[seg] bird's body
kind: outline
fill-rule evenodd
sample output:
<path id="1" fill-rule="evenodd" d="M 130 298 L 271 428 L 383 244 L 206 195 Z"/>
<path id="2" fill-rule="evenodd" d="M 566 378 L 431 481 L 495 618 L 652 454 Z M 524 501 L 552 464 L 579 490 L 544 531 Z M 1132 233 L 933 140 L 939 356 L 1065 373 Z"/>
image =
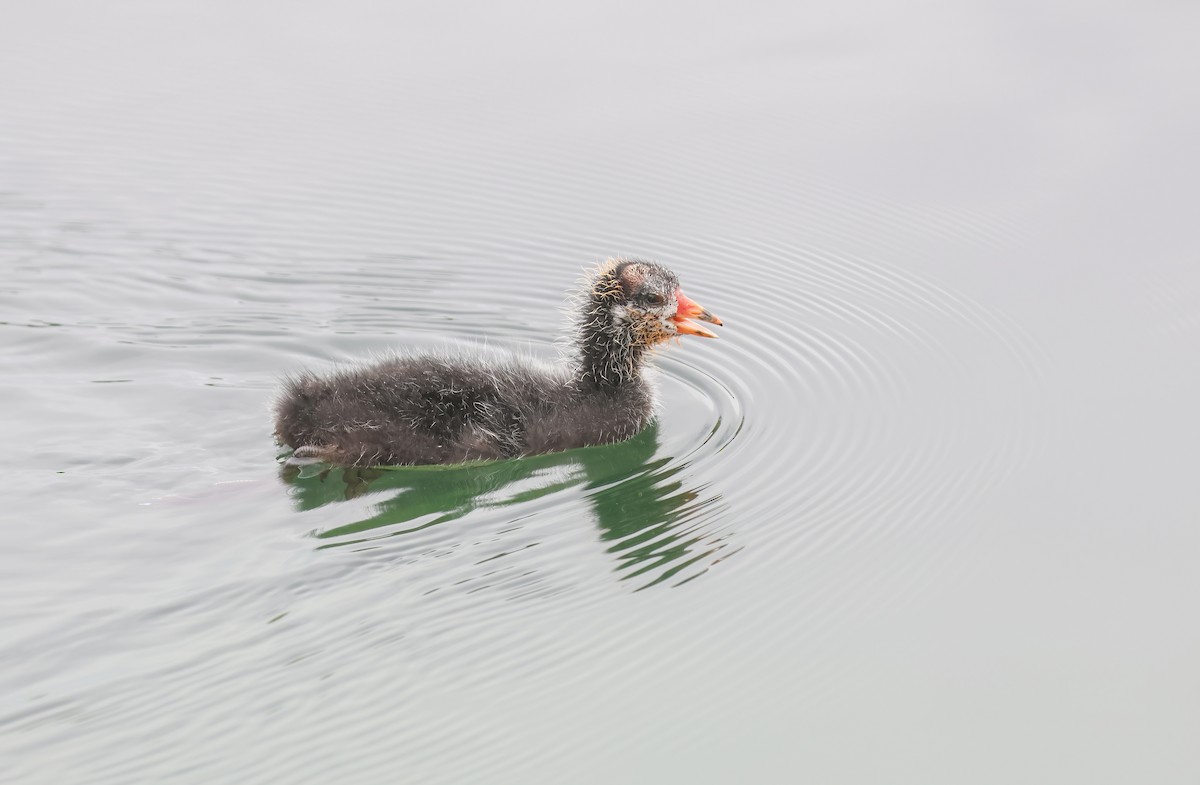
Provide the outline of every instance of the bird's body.
<path id="1" fill-rule="evenodd" d="M 439 464 L 516 457 L 626 439 L 644 427 L 653 413 L 653 400 L 645 381 L 613 391 L 586 390 L 575 384 L 567 369 L 547 369 L 517 359 L 496 363 L 431 355 L 388 359 L 370 367 L 347 371 L 327 378 L 304 375 L 290 381 L 277 412 L 277 432 L 284 443 L 301 445 L 300 456 L 313 455 L 338 463 L 358 465 L 399 464 Z"/>
<path id="2" fill-rule="evenodd" d="M 647 425 L 654 413 L 654 390 L 642 373 L 649 349 L 678 334 L 716 335 L 686 319 L 690 316 L 720 324 L 719 320 L 681 294 L 674 275 L 655 263 L 612 259 L 596 270 L 580 302 L 575 343 L 577 354 L 573 364 L 549 368 L 516 357 L 500 362 L 425 354 L 401 357 L 323 377 L 305 373 L 289 379 L 276 406 L 276 437 L 293 448 L 295 457 L 344 465 L 448 464 L 543 453 L 628 439 Z"/>

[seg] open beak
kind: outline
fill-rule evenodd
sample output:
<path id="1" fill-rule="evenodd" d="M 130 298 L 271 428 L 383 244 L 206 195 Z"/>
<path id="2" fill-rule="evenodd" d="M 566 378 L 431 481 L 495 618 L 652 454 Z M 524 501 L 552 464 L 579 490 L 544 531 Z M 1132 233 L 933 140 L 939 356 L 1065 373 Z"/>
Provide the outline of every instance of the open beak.
<path id="1" fill-rule="evenodd" d="M 672 318 L 676 325 L 678 333 L 682 335 L 694 335 L 709 338 L 717 338 L 717 334 L 703 326 L 692 321 L 689 319 L 697 319 L 720 326 L 724 323 L 717 317 L 683 294 L 681 290 L 675 290 L 678 303 L 677 312 Z"/>

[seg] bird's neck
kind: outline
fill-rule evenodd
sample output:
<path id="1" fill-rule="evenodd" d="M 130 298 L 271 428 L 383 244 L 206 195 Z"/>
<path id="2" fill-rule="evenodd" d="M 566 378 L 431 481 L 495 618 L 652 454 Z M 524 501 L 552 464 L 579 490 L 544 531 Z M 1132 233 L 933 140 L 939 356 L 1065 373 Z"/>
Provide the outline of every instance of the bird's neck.
<path id="1" fill-rule="evenodd" d="M 627 387 L 636 387 L 642 385 L 641 372 L 646 356 L 646 347 L 635 342 L 628 326 L 616 322 L 606 303 L 597 298 L 591 298 L 578 326 L 576 341 L 579 354 L 575 380 L 582 391 L 617 391 Z"/>

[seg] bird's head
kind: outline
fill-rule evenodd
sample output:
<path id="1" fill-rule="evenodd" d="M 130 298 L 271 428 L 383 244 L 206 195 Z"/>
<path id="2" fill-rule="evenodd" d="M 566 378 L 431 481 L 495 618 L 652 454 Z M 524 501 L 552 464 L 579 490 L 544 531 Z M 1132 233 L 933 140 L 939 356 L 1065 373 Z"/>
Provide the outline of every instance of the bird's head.
<path id="1" fill-rule="evenodd" d="M 721 320 L 685 295 L 680 288 L 677 277 L 669 270 L 657 263 L 639 260 L 613 259 L 603 264 L 593 276 L 588 305 L 592 317 L 608 322 L 615 329 L 629 331 L 632 346 L 653 347 L 671 338 L 686 335 L 717 338 L 714 332 L 693 320 L 699 320 L 720 326 Z"/>

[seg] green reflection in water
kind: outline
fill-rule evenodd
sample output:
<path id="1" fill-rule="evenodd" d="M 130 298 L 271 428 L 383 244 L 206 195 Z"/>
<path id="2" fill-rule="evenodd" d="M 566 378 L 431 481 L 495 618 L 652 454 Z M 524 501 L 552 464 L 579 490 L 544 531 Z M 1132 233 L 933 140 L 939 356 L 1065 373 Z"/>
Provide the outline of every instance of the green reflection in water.
<path id="1" fill-rule="evenodd" d="M 700 514 L 721 501 L 719 495 L 702 496 L 707 486 L 684 487 L 687 464 L 659 454 L 657 423 L 626 442 L 519 459 L 449 466 L 352 468 L 284 467 L 281 477 L 293 488 L 295 503 L 303 511 L 370 493 L 381 497 L 369 517 L 317 533 L 321 548 L 341 547 L 407 534 L 456 520 L 478 509 L 501 508 L 524 504 L 569 488 L 582 487 L 591 506 L 602 539 L 616 559 L 623 578 L 642 578 L 644 588 L 671 579 L 695 565 L 679 582 L 686 582 L 726 555 L 727 541 L 715 532 L 707 531 L 703 521 L 721 517 Z"/>

